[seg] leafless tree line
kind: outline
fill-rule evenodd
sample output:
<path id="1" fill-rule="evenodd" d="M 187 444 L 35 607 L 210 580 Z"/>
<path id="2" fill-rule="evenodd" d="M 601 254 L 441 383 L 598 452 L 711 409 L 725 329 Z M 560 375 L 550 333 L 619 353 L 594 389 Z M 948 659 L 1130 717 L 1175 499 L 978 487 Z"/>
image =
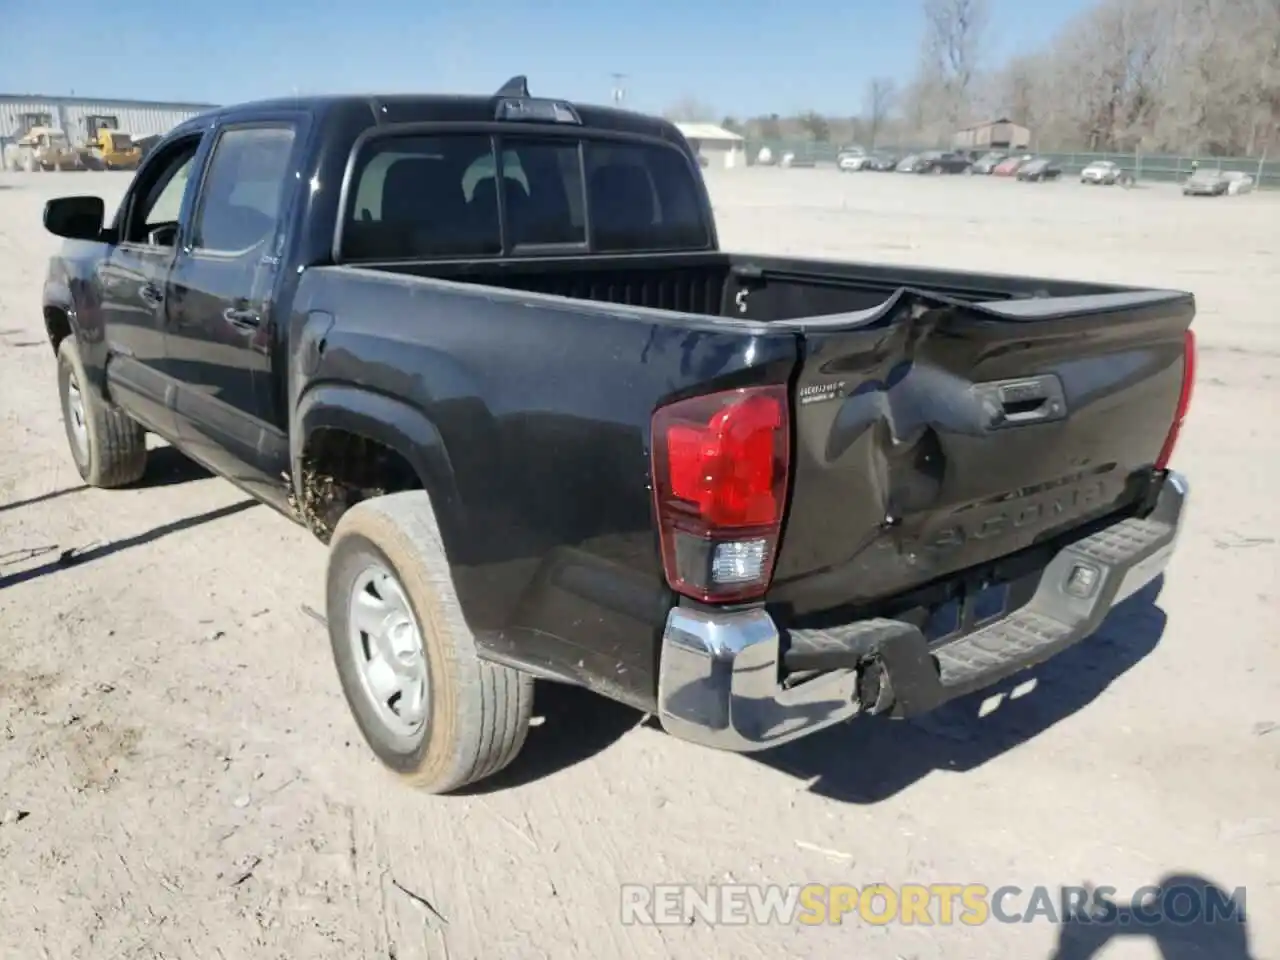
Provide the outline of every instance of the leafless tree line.
<path id="1" fill-rule="evenodd" d="M 1067 24 L 1044 50 L 1029 51 L 1005 63 L 992 63 L 987 49 L 992 25 L 987 0 L 923 0 L 926 26 L 915 76 L 900 88 L 889 78 L 872 79 L 860 104 L 845 117 L 823 117 L 811 112 L 793 116 L 757 116 L 744 121 L 717 117 L 709 107 L 691 98 L 672 111 L 674 118 L 724 122 L 751 136 L 767 139 L 798 136 L 845 142 L 945 145 L 957 128 L 1002 116 L 1031 129 L 1035 148 L 1047 150 L 1178 152 L 1254 156 L 1280 153 L 1280 0 L 1102 0 Z"/>

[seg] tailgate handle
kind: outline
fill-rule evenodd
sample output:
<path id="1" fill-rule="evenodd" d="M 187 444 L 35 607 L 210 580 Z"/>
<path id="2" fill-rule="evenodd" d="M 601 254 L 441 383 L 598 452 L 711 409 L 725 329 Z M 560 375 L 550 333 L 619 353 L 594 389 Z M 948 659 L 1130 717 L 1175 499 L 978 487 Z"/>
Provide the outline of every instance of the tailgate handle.
<path id="1" fill-rule="evenodd" d="M 982 404 L 986 429 L 996 429 L 1059 420 L 1066 416 L 1065 398 L 1061 383 L 1054 374 L 1037 377 L 980 384 L 975 387 Z"/>

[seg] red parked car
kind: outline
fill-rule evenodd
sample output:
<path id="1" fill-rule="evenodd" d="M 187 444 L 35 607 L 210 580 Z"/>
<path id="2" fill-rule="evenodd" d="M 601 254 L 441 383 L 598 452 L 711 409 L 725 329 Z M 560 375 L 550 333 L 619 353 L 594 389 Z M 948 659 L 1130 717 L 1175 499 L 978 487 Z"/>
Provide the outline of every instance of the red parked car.
<path id="1" fill-rule="evenodd" d="M 1010 157 L 1002 161 L 995 166 L 992 171 L 992 175 L 997 176 L 1008 177 L 1015 176 L 1019 168 L 1025 163 L 1033 159 L 1033 155 L 1027 155 Z"/>

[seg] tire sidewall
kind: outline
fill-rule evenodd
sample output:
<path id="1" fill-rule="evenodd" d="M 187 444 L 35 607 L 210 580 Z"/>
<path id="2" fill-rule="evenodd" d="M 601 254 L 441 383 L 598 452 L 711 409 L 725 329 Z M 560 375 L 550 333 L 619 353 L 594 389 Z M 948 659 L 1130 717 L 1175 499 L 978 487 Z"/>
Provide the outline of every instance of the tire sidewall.
<path id="1" fill-rule="evenodd" d="M 372 750 L 385 765 L 400 773 L 416 772 L 428 764 L 433 745 L 439 743 L 441 726 L 448 720 L 441 714 L 450 708 L 448 684 L 438 657 L 438 643 L 432 635 L 432 619 L 420 600 L 416 586 L 411 577 L 384 551 L 363 535 L 353 533 L 335 540 L 331 547 L 327 580 L 328 627 L 334 660 L 345 698 L 359 729 Z M 412 609 L 423 642 L 430 710 L 422 731 L 412 739 L 398 737 L 387 729 L 368 700 L 349 639 L 351 589 L 356 577 L 373 562 L 383 566 L 396 577 Z"/>
<path id="2" fill-rule="evenodd" d="M 74 341 L 69 338 L 61 344 L 58 354 L 58 383 L 60 404 L 63 416 L 65 434 L 73 459 L 82 478 L 87 480 L 93 473 L 93 452 L 96 446 L 95 425 L 90 406 L 91 400 L 87 393 L 82 369 L 75 351 Z M 86 432 L 86 449 L 82 454 L 76 442 L 72 426 L 73 414 L 69 405 L 69 387 L 73 378 L 81 394 Z"/>

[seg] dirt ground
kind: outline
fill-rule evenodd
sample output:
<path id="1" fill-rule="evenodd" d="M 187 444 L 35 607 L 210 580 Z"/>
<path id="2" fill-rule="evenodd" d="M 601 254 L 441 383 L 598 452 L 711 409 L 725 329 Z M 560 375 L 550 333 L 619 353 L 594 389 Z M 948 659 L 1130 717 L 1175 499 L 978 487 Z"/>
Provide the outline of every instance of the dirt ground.
<path id="1" fill-rule="evenodd" d="M 1171 876 L 1196 876 L 1229 892 L 1246 887 L 1251 957 L 1280 957 L 1280 644 L 1277 564 L 1280 365 L 1280 195 L 1185 200 L 1172 188 L 1121 190 L 950 178 L 755 169 L 709 173 L 726 247 L 1091 278 L 1187 288 L 1197 293 L 1201 364 L 1193 410 L 1176 462 L 1193 480 L 1190 524 L 1160 593 L 1131 600 L 1096 637 L 1040 669 L 1037 689 L 982 718 L 968 700 L 917 723 L 858 722 L 757 758 L 707 752 L 665 736 L 633 712 L 567 688 L 539 688 L 536 726 L 517 766 L 483 792 L 453 799 L 417 796 L 383 773 L 359 738 L 339 691 L 321 624 L 324 551 L 306 533 L 164 449 L 138 490 L 85 490 L 67 452 L 39 305 L 46 258 L 56 247 L 38 224 L 45 197 L 96 191 L 115 203 L 127 179 L 115 174 L 0 175 L 0 958 L 513 958 L 706 957 L 1049 958 L 1063 935 L 1050 919 L 988 925 L 622 926 L 619 888 L 627 883 L 942 883 L 1110 885 L 1122 896 Z M 1163 945 L 1131 928 L 1097 953 L 1080 941 L 1059 957 L 1243 959 L 1238 927 L 1161 927 Z"/>

